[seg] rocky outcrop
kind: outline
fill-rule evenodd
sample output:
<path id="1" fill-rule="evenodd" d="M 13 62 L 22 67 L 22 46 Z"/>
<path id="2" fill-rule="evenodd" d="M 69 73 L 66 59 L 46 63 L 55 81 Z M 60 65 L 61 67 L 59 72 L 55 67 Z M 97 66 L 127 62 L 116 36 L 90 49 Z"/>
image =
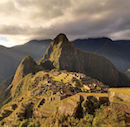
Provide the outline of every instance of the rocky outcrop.
<path id="1" fill-rule="evenodd" d="M 72 116 L 76 116 L 74 117 L 81 115 L 81 117 L 83 112 L 82 111 L 81 103 L 82 103 L 84 99 L 83 96 L 79 95 L 75 95 L 75 96 L 68 98 L 67 98 L 62 101 L 61 102 L 61 103 L 58 109 L 58 113 L 63 114 L 61 115 L 65 115 L 68 116 L 66 115 Z M 81 114 L 78 114 L 79 113 Z"/>
<path id="2" fill-rule="evenodd" d="M 87 75 L 97 79 L 109 85 L 110 86 L 116 86 L 120 84 L 121 74 L 120 76 L 119 72 L 109 60 L 102 56 L 97 55 L 93 53 L 81 51 L 80 49 L 75 48 L 71 42 L 67 39 L 66 35 L 62 34 L 59 34 L 52 42 L 46 52 L 44 56 L 39 62 L 40 65 L 42 65 L 45 61 L 50 60 L 53 65 L 56 68 L 64 70 L 72 71 L 77 72 L 81 72 Z"/>
<path id="3" fill-rule="evenodd" d="M 85 113 L 94 114 L 95 110 L 101 106 L 99 105 L 104 105 L 102 104 L 108 105 L 109 103 L 108 97 L 104 96 L 106 95 L 101 95 L 97 93 L 98 94 L 96 94 L 81 93 L 74 95 L 66 98 L 62 100 L 61 100 L 60 104 L 58 108 L 58 113 L 62 115 L 69 116 L 73 116 L 78 118 L 82 118 L 83 117 L 87 114 Z"/>

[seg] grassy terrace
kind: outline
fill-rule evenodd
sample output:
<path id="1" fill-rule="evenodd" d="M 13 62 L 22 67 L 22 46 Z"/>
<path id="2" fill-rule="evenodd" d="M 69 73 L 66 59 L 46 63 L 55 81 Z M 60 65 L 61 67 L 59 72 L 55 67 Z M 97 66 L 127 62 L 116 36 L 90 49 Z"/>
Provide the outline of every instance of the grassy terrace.
<path id="1" fill-rule="evenodd" d="M 52 76 L 52 79 L 55 81 L 64 83 L 68 83 L 72 81 L 73 76 L 71 75 L 67 76 L 67 74 L 65 73 L 63 73 L 57 76 Z"/>
<path id="2" fill-rule="evenodd" d="M 108 97 L 108 94 L 106 93 L 78 93 L 79 95 L 86 96 L 90 96 L 103 97 Z"/>
<path id="3" fill-rule="evenodd" d="M 130 99 L 130 88 L 113 88 L 109 89 L 110 92 L 114 92 L 120 94 L 120 93 L 125 95 L 129 97 Z M 117 94 L 115 97 L 114 96 L 112 102 L 123 104 L 130 106 L 130 102 L 127 101 L 129 100 L 125 101 L 125 100 L 120 98 L 120 96 L 119 98 Z"/>
<path id="4" fill-rule="evenodd" d="M 125 94 L 130 95 L 130 88 L 113 88 L 109 89 L 109 91 L 118 93 L 122 93 Z"/>
<path id="5" fill-rule="evenodd" d="M 123 104 L 130 106 L 130 102 L 121 101 L 114 99 L 113 102 Z"/>
<path id="6" fill-rule="evenodd" d="M 77 95 L 81 95 L 85 98 L 89 96 L 94 96 L 98 98 L 99 97 L 108 97 L 108 94 L 106 93 L 77 93 L 77 94 L 70 97 L 69 96 L 69 100 L 68 102 L 68 98 L 66 98 L 62 101 L 69 103 L 71 102 L 69 102 L 70 100 L 74 102 L 78 99 L 76 96 Z"/>

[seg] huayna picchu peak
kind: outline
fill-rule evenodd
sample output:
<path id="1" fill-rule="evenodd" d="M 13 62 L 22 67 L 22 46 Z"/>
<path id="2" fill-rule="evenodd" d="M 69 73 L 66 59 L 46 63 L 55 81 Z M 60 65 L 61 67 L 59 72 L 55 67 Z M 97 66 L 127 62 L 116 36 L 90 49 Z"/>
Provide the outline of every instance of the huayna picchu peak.
<path id="1" fill-rule="evenodd" d="M 61 33 L 53 40 L 43 56 L 39 61 L 35 62 L 31 56 L 27 56 L 22 60 L 17 69 L 12 82 L 12 78 L 7 82 L 11 84 L 5 89 L 5 87 L 0 87 L 1 92 L 0 101 L 0 127 L 125 127 L 130 125 L 129 117 L 130 109 L 130 88 L 109 88 L 112 87 L 117 87 L 121 86 L 128 85 L 128 79 L 123 73 L 119 72 L 113 64 L 109 60 L 102 56 L 97 55 L 93 53 L 83 51 L 75 47 L 72 42 L 69 41 L 65 34 Z M 5 92 L 1 93 L 4 88 Z"/>
<path id="2" fill-rule="evenodd" d="M 59 43 L 60 42 L 67 43 L 68 42 L 68 38 L 67 37 L 64 33 L 61 33 L 54 38 L 54 43 Z"/>
<path id="3" fill-rule="evenodd" d="M 105 57 L 88 52 L 82 51 L 74 46 L 67 38 L 65 34 L 59 34 L 52 42 L 46 52 L 44 56 L 39 62 L 40 65 L 44 65 L 45 62 L 48 61 L 56 68 L 58 69 L 70 71 L 75 72 L 80 72 L 85 74 L 89 76 L 97 79 L 103 82 L 108 85 L 113 86 L 124 84 L 128 85 L 128 80 L 126 76 L 117 70 L 115 66 L 107 59 Z M 123 75 L 123 79 L 122 77 Z"/>

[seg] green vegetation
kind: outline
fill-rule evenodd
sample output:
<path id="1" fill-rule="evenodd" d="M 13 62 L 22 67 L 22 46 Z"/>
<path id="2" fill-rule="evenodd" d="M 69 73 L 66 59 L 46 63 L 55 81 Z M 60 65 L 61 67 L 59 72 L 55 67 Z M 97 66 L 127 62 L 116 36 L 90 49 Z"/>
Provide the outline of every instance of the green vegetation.
<path id="1" fill-rule="evenodd" d="M 108 94 L 106 93 L 78 93 L 79 95 L 86 96 L 90 96 L 103 97 L 108 97 Z"/>
<path id="2" fill-rule="evenodd" d="M 127 106 L 125 107 L 130 106 L 130 88 L 112 88 L 110 89 L 109 90 L 109 96 L 110 102 L 122 105 L 123 106 L 123 105 Z M 123 107 L 122 107 L 122 109 L 126 109 Z"/>
<path id="3" fill-rule="evenodd" d="M 122 112 L 118 112 L 114 110 L 113 110 L 109 107 L 105 107 L 101 108 L 96 111 L 95 118 L 93 120 L 92 127 L 126 127 L 125 118 L 124 114 Z"/>
<path id="4" fill-rule="evenodd" d="M 28 119 L 25 119 L 21 121 L 20 120 L 17 124 L 16 122 L 16 127 L 39 127 L 40 125 L 40 123 L 32 118 Z"/>
<path id="5" fill-rule="evenodd" d="M 11 93 L 12 93 L 12 97 L 17 97 L 21 95 L 23 95 L 28 96 L 29 92 L 28 91 L 28 87 L 32 84 L 31 79 L 33 76 L 32 74 L 29 74 L 26 76 L 20 81 L 19 82 L 16 86 L 12 88 Z M 27 84 L 28 84 L 28 85 L 27 86 Z"/>
<path id="6" fill-rule="evenodd" d="M 72 78 L 71 74 L 70 76 L 69 74 L 68 77 L 66 73 L 63 73 L 57 76 L 52 76 L 52 79 L 55 81 L 63 83 L 67 83 L 71 82 Z"/>
<path id="7" fill-rule="evenodd" d="M 113 92 L 117 93 L 120 93 L 130 95 L 130 88 L 112 88 L 108 90 Z"/>

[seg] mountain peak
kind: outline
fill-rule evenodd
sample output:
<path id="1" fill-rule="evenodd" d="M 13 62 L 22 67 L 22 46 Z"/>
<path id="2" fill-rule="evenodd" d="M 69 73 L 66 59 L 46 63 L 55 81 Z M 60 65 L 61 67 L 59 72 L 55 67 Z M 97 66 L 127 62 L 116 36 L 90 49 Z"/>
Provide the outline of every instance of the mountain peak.
<path id="1" fill-rule="evenodd" d="M 59 42 L 65 43 L 69 41 L 67 37 L 64 33 L 59 33 L 61 34 L 58 34 L 54 40 L 54 41 L 57 45 Z"/>
<path id="2" fill-rule="evenodd" d="M 47 50 L 44 56 L 39 62 L 40 66 L 44 65 L 45 61 L 50 61 L 50 63 L 52 63 L 54 67 L 61 70 L 65 70 L 74 72 L 78 72 L 86 74 L 91 77 L 95 78 L 107 84 L 111 84 L 113 85 L 118 84 L 118 79 L 119 77 L 118 72 L 111 62 L 105 58 L 92 53 L 86 52 L 81 51 L 81 50 L 74 47 L 72 43 L 68 40 L 65 34 L 59 34 L 53 41 Z M 109 76 L 104 75 L 106 72 Z"/>
<path id="3" fill-rule="evenodd" d="M 36 63 L 31 56 L 27 56 L 24 58 L 23 59 L 19 65 L 15 74 L 12 84 L 14 84 L 14 85 L 18 83 L 24 76 L 32 72 L 32 71 L 34 67 L 35 65 L 36 67 Z"/>

